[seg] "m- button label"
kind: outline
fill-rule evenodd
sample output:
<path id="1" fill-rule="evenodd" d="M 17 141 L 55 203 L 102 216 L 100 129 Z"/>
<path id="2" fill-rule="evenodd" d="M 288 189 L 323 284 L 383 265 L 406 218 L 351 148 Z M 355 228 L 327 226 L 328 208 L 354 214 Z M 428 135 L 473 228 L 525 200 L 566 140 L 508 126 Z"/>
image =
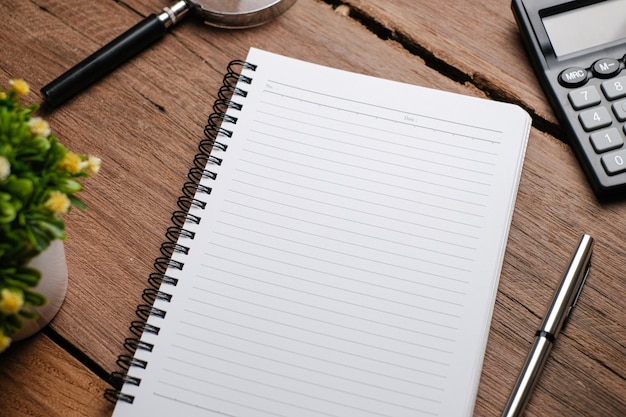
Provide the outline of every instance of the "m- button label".
<path id="1" fill-rule="evenodd" d="M 567 87 L 574 87 L 579 86 L 585 83 L 587 79 L 587 71 L 582 68 L 573 67 L 565 70 L 559 75 L 559 80 L 561 84 Z"/>
<path id="2" fill-rule="evenodd" d="M 620 64 L 618 60 L 611 58 L 605 58 L 597 61 L 593 64 L 592 69 L 595 75 L 599 77 L 604 78 L 612 77 L 620 71 Z"/>

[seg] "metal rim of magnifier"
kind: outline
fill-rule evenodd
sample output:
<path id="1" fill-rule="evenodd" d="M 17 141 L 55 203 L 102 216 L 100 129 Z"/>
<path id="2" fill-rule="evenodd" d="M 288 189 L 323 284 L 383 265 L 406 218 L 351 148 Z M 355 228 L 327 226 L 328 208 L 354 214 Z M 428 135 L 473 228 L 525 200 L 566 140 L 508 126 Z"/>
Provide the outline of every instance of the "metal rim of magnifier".
<path id="1" fill-rule="evenodd" d="M 261 25 L 274 19 L 282 14 L 294 4 L 297 0 L 268 0 L 265 5 L 261 5 L 254 9 L 245 11 L 227 12 L 203 5 L 201 0 L 185 0 L 192 9 L 203 19 L 204 23 L 210 26 L 225 28 L 249 28 Z M 221 0 L 227 2 L 233 0 Z"/>

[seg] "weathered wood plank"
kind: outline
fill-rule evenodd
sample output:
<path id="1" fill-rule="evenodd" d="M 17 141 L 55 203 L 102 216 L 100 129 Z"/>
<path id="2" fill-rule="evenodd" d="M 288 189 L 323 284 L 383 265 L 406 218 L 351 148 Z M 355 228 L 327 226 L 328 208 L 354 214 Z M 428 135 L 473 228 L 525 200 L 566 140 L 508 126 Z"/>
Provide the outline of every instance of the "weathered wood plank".
<path id="1" fill-rule="evenodd" d="M 0 378 L 2 382 L 0 392 L 0 415 L 10 417 L 78 417 L 111 415 L 113 405 L 104 399 L 102 393 L 107 386 L 104 382 L 75 359 L 44 335 L 40 334 L 21 342 L 16 343 L 0 356 Z"/>

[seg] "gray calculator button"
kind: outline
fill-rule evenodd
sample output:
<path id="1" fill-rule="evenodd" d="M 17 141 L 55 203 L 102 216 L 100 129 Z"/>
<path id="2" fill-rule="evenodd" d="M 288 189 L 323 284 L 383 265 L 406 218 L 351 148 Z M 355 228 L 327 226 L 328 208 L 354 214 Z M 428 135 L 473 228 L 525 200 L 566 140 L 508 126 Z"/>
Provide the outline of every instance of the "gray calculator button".
<path id="1" fill-rule="evenodd" d="M 598 153 L 604 152 L 621 147 L 624 143 L 624 141 L 618 130 L 615 128 L 608 129 L 596 132 L 590 135 L 590 140 L 594 149 Z"/>
<path id="2" fill-rule="evenodd" d="M 610 175 L 614 175 L 626 171 L 626 150 L 618 150 L 605 155 L 601 159 L 602 163 L 606 171 Z"/>
<path id="3" fill-rule="evenodd" d="M 583 127 L 586 131 L 590 131 L 609 126 L 612 122 L 610 115 L 608 111 L 605 107 L 600 107 L 584 111 L 579 114 L 579 119 Z"/>
<path id="4" fill-rule="evenodd" d="M 599 104 L 601 100 L 600 94 L 595 86 L 587 86 L 572 91 L 567 95 L 574 109 L 578 110 L 582 109 Z"/>
<path id="5" fill-rule="evenodd" d="M 612 108 L 613 112 L 619 121 L 626 121 L 626 100 L 620 100 L 622 101 L 615 102 L 612 106 Z"/>
<path id="6" fill-rule="evenodd" d="M 615 78 L 602 83 L 601 87 L 607 99 L 612 100 L 626 96 L 626 76 Z"/>

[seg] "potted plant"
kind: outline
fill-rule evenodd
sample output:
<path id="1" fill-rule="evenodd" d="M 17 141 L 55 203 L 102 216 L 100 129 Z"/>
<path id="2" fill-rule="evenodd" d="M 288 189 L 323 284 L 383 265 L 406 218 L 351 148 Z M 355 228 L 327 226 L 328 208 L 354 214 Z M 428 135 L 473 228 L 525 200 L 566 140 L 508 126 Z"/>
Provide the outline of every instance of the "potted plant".
<path id="1" fill-rule="evenodd" d="M 75 194 L 82 189 L 80 179 L 98 171 L 101 161 L 96 157 L 74 153 L 61 144 L 51 131 L 46 121 L 32 114 L 39 108 L 36 104 L 24 108 L 19 99 L 29 92 L 28 84 L 22 80 L 10 80 L 10 86 L 7 90 L 0 89 L 0 352 L 6 349 L 27 322 L 37 319 L 39 314 L 38 309 L 46 304 L 46 296 L 38 290 L 47 274 L 47 268 L 56 264 L 66 267 L 62 243 L 59 250 L 56 242 L 62 242 L 66 237 L 63 217 L 73 206 L 83 210 L 86 206 Z M 37 261 L 54 247 L 58 248 L 53 256 L 62 259 L 55 261 L 50 259 Z"/>

